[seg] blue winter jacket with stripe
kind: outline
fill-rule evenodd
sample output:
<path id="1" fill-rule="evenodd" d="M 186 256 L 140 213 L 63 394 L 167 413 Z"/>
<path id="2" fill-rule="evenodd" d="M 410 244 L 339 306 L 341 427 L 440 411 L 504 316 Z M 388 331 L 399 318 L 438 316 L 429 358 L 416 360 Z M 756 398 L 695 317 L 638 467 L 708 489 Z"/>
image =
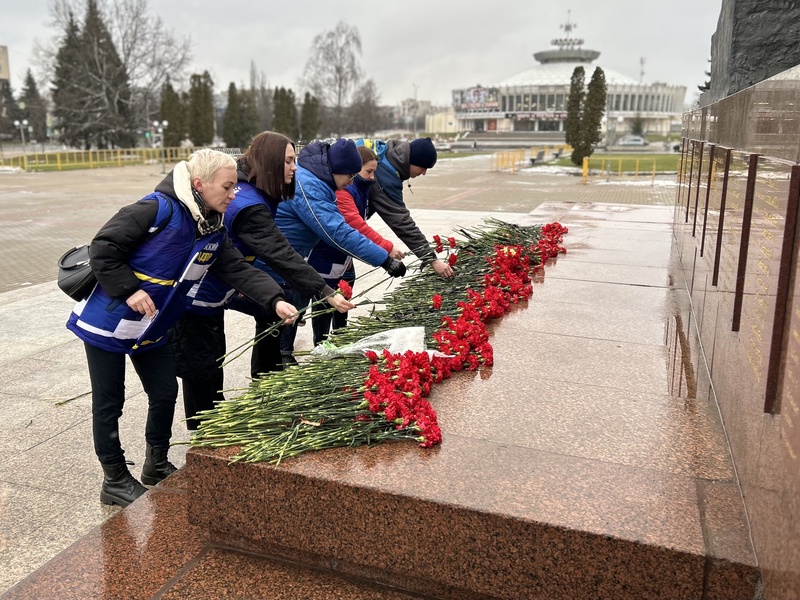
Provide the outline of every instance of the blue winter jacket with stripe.
<path id="1" fill-rule="evenodd" d="M 373 266 L 380 266 L 388 259 L 388 252 L 348 225 L 336 206 L 335 185 L 328 161 L 327 153 L 328 143 L 312 143 L 303 148 L 298 157 L 298 168 L 296 172 L 296 188 L 294 198 L 280 203 L 275 216 L 275 222 L 295 250 L 306 259 L 316 244 L 321 240 Z"/>

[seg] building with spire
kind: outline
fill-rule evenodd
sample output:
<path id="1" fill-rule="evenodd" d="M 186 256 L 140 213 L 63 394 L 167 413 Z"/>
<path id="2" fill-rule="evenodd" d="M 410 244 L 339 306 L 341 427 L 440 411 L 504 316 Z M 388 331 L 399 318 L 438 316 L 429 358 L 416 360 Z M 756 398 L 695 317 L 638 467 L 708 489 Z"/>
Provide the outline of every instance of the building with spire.
<path id="1" fill-rule="evenodd" d="M 571 36 L 576 25 L 568 19 L 561 27 L 565 36 L 551 41 L 552 48 L 534 53 L 533 57 L 539 64 L 488 87 L 478 86 L 453 90 L 453 109 L 458 131 L 525 132 L 564 132 L 571 78 L 576 67 L 583 66 L 587 84 L 597 65 L 591 64 L 600 57 L 600 52 L 583 48 L 584 40 Z M 687 87 L 660 83 L 646 83 L 603 67 L 607 85 L 607 109 L 604 123 L 610 143 L 620 136 L 631 131 L 635 122 L 640 119 L 643 133 L 668 134 L 673 123 L 679 126 Z"/>

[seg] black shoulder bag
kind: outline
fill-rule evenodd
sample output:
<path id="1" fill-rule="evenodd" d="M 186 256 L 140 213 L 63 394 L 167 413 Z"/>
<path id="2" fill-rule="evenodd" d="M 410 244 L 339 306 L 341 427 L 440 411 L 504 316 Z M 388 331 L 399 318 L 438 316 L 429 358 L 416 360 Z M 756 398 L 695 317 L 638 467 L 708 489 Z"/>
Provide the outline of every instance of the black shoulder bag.
<path id="1" fill-rule="evenodd" d="M 57 264 L 58 268 L 57 284 L 61 290 L 75 301 L 80 301 L 88 297 L 96 285 L 97 281 L 91 267 L 89 255 L 89 243 L 71 249 L 62 255 Z M 164 229 L 171 219 L 173 212 L 173 205 L 170 199 L 170 211 L 165 221 L 149 234 L 145 241 L 150 239 Z"/>

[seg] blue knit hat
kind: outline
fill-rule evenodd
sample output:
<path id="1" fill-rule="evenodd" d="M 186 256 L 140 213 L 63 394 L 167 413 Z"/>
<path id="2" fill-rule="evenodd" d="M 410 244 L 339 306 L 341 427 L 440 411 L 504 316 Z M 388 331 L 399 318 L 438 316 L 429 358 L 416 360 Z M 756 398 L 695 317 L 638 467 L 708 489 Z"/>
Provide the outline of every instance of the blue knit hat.
<path id="1" fill-rule="evenodd" d="M 328 152 L 328 160 L 333 174 L 343 174 L 352 175 L 361 171 L 362 167 L 362 160 L 354 141 L 349 139 L 340 138 L 329 147 Z"/>
<path id="2" fill-rule="evenodd" d="M 410 144 L 410 164 L 426 169 L 433 168 L 437 161 L 437 152 L 430 137 L 414 139 Z"/>

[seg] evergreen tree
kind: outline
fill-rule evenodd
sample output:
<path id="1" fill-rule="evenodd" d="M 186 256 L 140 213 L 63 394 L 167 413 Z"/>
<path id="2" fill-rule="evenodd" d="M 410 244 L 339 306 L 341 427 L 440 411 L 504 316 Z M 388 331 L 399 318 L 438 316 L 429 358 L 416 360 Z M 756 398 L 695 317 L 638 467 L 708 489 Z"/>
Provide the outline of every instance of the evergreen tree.
<path id="1" fill-rule="evenodd" d="M 44 144 L 47 137 L 47 109 L 45 101 L 40 94 L 37 85 L 30 69 L 28 69 L 26 75 L 24 87 L 21 93 L 19 107 L 25 106 L 21 111 L 22 117 L 28 120 L 29 126 L 30 138 Z"/>
<path id="2" fill-rule="evenodd" d="M 227 106 L 223 116 L 221 136 L 228 147 L 237 147 L 241 148 L 241 136 L 242 108 L 240 98 L 235 85 L 232 81 L 229 85 L 227 97 Z"/>
<path id="3" fill-rule="evenodd" d="M 566 135 L 565 140 L 567 144 L 574 147 L 576 143 L 579 143 L 582 117 L 582 112 L 585 96 L 585 72 L 583 66 L 578 66 L 574 70 L 572 75 L 568 100 L 567 104 Z"/>
<path id="4" fill-rule="evenodd" d="M 18 108 L 14 98 L 12 89 L 9 81 L 0 79 L 0 141 L 5 135 L 14 140 L 19 135 L 17 129 L 12 122 L 20 117 Z"/>
<path id="5" fill-rule="evenodd" d="M 206 146 L 212 143 L 214 136 L 215 115 L 213 95 L 213 81 L 208 72 L 204 70 L 203 75 L 193 74 L 190 79 L 190 89 L 188 95 L 188 101 L 187 112 L 189 116 L 188 130 L 190 138 L 195 146 Z"/>
<path id="6" fill-rule="evenodd" d="M 709 69 L 705 73 L 706 77 L 706 81 L 701 85 L 697 85 L 699 92 L 708 92 L 711 88 L 711 73 L 710 71 L 711 59 L 708 59 Z"/>
<path id="7" fill-rule="evenodd" d="M 593 144 L 599 143 L 602 139 L 602 132 L 601 127 L 603 117 L 606 111 L 607 101 L 607 87 L 604 72 L 600 67 L 597 66 L 588 85 L 586 99 L 583 122 L 584 142 L 591 149 Z"/>
<path id="8" fill-rule="evenodd" d="M 241 144 L 238 146 L 243 149 L 248 147 L 253 137 L 260 132 L 265 130 L 260 127 L 260 120 L 258 106 L 259 102 L 257 94 L 252 90 L 245 90 L 240 94 L 241 108 L 241 121 L 240 125 L 241 135 Z"/>
<path id="9" fill-rule="evenodd" d="M 244 149 L 248 147 L 252 139 L 259 130 L 259 121 L 255 97 L 251 90 L 245 90 L 237 91 L 235 84 L 230 83 L 228 93 L 228 104 L 223 116 L 222 129 L 222 135 L 227 147 Z"/>
<path id="10" fill-rule="evenodd" d="M 298 126 L 297 111 L 294 92 L 290 89 L 281 88 L 275 89 L 273 104 L 273 127 L 274 131 L 281 133 L 293 140 L 298 139 Z"/>
<path id="11" fill-rule="evenodd" d="M 304 98 L 301 115 L 300 126 L 300 141 L 307 143 L 316 138 L 321 125 L 320 112 L 320 105 L 319 100 L 306 91 Z"/>
<path id="12" fill-rule="evenodd" d="M 64 36 L 57 53 L 52 91 L 53 107 L 53 115 L 58 136 L 63 143 L 69 146 L 82 146 L 85 138 L 82 131 L 82 107 L 80 99 L 81 91 L 84 87 L 85 71 L 81 68 L 80 33 L 80 28 L 73 15 L 69 13 L 65 27 Z"/>
<path id="13" fill-rule="evenodd" d="M 165 147 L 178 147 L 187 135 L 187 126 L 184 108 L 179 95 L 173 88 L 168 76 L 162 90 L 159 114 L 161 121 L 166 120 L 169 124 L 165 130 L 163 136 L 163 142 Z"/>
<path id="14" fill-rule="evenodd" d="M 79 68 L 83 68 L 85 76 L 82 80 L 85 86 L 78 94 L 82 105 L 81 123 L 85 141 L 89 144 L 99 147 L 120 146 L 132 146 L 135 138 L 131 114 L 131 93 L 128 75 L 97 5 L 97 0 L 87 0 L 86 13 L 80 37 L 80 47 Z"/>
<path id="15" fill-rule="evenodd" d="M 642 136 L 644 132 L 644 122 L 641 116 L 638 112 L 632 122 L 631 129 L 631 134 L 636 135 Z"/>
<path id="16" fill-rule="evenodd" d="M 583 108 L 579 132 L 572 146 L 573 150 L 571 160 L 574 164 L 581 165 L 584 157 L 590 157 L 594 150 L 593 145 L 599 142 L 602 138 L 601 125 L 607 99 L 607 87 L 603 70 L 597 66 L 590 81 Z"/>

